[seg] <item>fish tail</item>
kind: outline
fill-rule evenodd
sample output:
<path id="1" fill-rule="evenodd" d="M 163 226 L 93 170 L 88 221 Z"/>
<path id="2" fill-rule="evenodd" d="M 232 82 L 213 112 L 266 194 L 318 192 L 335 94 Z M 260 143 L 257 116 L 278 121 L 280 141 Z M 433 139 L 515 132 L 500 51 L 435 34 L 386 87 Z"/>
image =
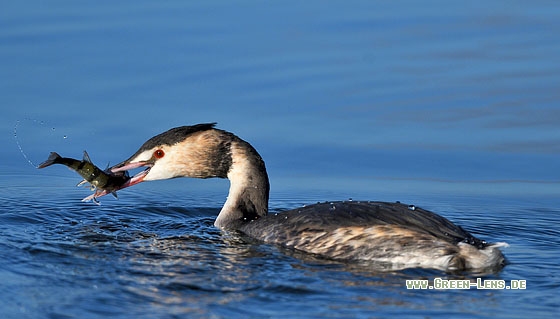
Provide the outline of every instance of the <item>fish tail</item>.
<path id="1" fill-rule="evenodd" d="M 37 168 L 39 168 L 39 169 L 47 167 L 54 164 L 60 163 L 60 159 L 62 158 L 59 154 L 55 152 L 51 152 L 47 160 L 40 164 Z"/>

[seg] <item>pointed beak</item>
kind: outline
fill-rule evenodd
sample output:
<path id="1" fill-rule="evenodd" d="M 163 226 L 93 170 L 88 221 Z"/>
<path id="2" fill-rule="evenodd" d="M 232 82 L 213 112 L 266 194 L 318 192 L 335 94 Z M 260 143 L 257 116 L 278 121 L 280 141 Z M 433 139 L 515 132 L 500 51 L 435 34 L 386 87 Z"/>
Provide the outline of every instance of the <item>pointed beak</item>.
<path id="1" fill-rule="evenodd" d="M 130 163 L 127 161 L 125 161 L 110 168 L 110 170 L 113 173 L 124 172 L 129 170 L 136 169 L 142 167 L 147 167 L 146 169 L 138 173 L 120 187 L 120 189 L 126 188 L 140 183 L 144 181 L 145 176 L 149 173 L 150 169 L 153 165 L 153 161 L 142 161 Z"/>

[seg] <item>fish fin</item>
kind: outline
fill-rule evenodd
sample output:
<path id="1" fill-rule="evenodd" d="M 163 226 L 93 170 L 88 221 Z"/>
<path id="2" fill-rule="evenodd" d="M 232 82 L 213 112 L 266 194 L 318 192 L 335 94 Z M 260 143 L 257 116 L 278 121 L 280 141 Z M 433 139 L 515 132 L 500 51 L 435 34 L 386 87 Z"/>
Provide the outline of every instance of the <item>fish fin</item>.
<path id="1" fill-rule="evenodd" d="M 98 205 L 100 205 L 100 203 L 97 199 L 95 195 L 97 194 L 92 194 L 88 196 L 83 199 L 82 198 L 82 202 L 87 202 L 91 201 Z"/>
<path id="2" fill-rule="evenodd" d="M 92 200 L 94 196 L 94 194 L 92 194 L 82 199 L 82 202 L 88 202 Z"/>
<path id="3" fill-rule="evenodd" d="M 75 186 L 79 187 L 87 183 L 88 183 L 88 181 L 84 179 L 84 180 L 81 181 Z"/>
<path id="4" fill-rule="evenodd" d="M 87 152 L 87 151 L 84 150 L 83 161 L 90 163 L 92 163 L 92 162 Z"/>
<path id="5" fill-rule="evenodd" d="M 116 191 L 112 191 L 111 193 L 117 200 L 118 198 Z"/>
<path id="6" fill-rule="evenodd" d="M 38 169 L 44 168 L 57 163 L 61 158 L 61 157 L 58 153 L 54 152 L 51 152 L 47 160 L 37 166 Z"/>

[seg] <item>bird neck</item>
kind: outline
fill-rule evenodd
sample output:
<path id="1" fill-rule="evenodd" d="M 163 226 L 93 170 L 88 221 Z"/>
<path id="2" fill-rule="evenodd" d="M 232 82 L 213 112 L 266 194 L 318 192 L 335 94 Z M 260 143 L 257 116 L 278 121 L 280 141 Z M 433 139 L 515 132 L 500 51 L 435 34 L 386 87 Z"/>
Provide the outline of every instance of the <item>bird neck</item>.
<path id="1" fill-rule="evenodd" d="M 237 229 L 244 224 L 267 215 L 268 210 L 269 188 L 269 182 L 264 162 L 256 150 L 248 143 L 240 139 L 236 138 L 232 142 L 230 147 L 231 155 L 231 165 L 226 177 L 230 180 L 230 187 L 228 197 L 215 222 L 215 226 L 224 229 Z"/>

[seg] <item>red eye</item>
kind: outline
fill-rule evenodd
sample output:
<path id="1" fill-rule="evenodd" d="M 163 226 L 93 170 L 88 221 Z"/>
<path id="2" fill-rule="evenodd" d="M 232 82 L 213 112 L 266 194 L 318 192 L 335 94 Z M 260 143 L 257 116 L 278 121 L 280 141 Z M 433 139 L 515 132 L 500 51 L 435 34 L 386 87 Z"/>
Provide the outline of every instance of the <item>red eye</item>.
<path id="1" fill-rule="evenodd" d="M 165 154 L 163 150 L 159 149 L 154 152 L 154 157 L 159 159 L 164 157 Z"/>

